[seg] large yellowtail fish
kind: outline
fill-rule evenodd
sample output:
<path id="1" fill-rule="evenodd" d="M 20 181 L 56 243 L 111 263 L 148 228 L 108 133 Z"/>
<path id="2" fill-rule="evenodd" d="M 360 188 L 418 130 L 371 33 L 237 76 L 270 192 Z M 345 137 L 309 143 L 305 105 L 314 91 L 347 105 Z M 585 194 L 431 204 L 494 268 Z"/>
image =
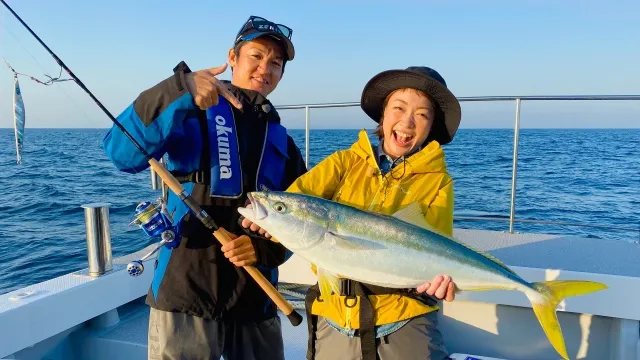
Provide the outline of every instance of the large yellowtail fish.
<path id="1" fill-rule="evenodd" d="M 270 191 L 249 193 L 252 207 L 238 208 L 240 214 L 269 232 L 273 238 L 298 255 L 317 266 L 320 291 L 325 296 L 332 291 L 338 292 L 338 275 L 369 284 L 394 288 L 414 288 L 440 274 L 450 274 L 457 287 L 457 291 L 477 291 L 499 289 L 521 291 L 527 296 L 540 323 L 551 344 L 564 359 L 568 359 L 565 343 L 556 314 L 556 307 L 566 297 L 586 294 L 605 289 L 607 285 L 588 281 L 550 281 L 530 283 L 523 279 L 496 258 L 473 249 L 454 239 L 441 234 L 429 227 L 418 204 L 407 206 L 392 216 L 387 216 L 364 211 L 321 198 L 292 193 Z"/>

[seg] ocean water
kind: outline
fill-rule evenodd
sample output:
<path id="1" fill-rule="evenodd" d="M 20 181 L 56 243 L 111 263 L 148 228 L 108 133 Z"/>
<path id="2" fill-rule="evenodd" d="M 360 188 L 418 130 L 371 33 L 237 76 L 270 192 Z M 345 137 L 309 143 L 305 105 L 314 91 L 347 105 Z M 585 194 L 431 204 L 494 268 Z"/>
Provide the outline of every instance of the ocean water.
<path id="1" fill-rule="evenodd" d="M 15 163 L 15 148 L 12 129 L 0 129 L 0 294 L 86 267 L 86 242 L 82 204 L 97 202 L 110 202 L 112 249 L 115 257 L 136 251 L 152 243 L 139 228 L 128 226 L 138 202 L 158 199 L 160 192 L 151 190 L 149 170 L 134 175 L 118 172 L 107 159 L 99 145 L 107 129 L 27 129 L 22 166 Z M 523 130 L 520 135 L 515 218 L 640 229 L 640 129 L 610 130 Z M 453 143 L 445 146 L 448 168 L 455 182 L 455 216 L 474 216 L 485 220 L 456 220 L 455 227 L 509 231 L 508 221 L 489 221 L 485 218 L 508 219 L 510 203 L 513 133 L 511 129 L 461 129 Z M 640 240 L 640 231 L 562 225 L 517 223 L 514 231 L 560 234 L 576 234 L 586 237 L 597 237 L 613 241 Z M 348 147 L 357 139 L 357 130 L 312 130 L 310 138 L 310 162 L 312 166 L 334 151 Z M 304 154 L 304 130 L 291 130 L 292 135 Z"/>

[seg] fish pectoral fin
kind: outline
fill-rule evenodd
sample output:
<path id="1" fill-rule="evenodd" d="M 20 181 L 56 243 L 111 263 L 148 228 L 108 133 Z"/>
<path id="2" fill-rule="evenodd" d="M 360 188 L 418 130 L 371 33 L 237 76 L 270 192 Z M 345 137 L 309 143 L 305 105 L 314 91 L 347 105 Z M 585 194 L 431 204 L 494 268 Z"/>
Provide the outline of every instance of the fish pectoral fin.
<path id="1" fill-rule="evenodd" d="M 318 281 L 319 285 L 320 292 L 323 299 L 328 299 L 332 291 L 337 294 L 340 292 L 339 287 L 339 281 L 337 275 L 325 269 L 321 268 L 317 268 Z"/>
<path id="2" fill-rule="evenodd" d="M 366 239 L 358 237 L 345 235 L 341 234 L 337 234 L 329 231 L 325 235 L 330 243 L 332 248 L 336 250 L 349 251 L 372 250 L 376 250 L 383 249 L 386 248 L 382 245 Z"/>

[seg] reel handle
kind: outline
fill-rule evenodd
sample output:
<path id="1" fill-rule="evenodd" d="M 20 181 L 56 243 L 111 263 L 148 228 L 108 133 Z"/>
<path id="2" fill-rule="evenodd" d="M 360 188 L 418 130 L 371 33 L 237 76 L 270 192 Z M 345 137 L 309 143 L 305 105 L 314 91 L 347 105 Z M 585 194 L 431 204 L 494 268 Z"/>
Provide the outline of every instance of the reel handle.
<path id="1" fill-rule="evenodd" d="M 152 257 L 156 253 L 163 247 L 172 242 L 175 238 L 175 234 L 170 230 L 166 230 L 161 234 L 162 239 L 156 246 L 153 250 L 148 253 L 138 260 L 135 260 L 127 264 L 127 272 L 132 276 L 136 277 L 141 275 L 144 271 L 144 266 L 143 262 Z"/>

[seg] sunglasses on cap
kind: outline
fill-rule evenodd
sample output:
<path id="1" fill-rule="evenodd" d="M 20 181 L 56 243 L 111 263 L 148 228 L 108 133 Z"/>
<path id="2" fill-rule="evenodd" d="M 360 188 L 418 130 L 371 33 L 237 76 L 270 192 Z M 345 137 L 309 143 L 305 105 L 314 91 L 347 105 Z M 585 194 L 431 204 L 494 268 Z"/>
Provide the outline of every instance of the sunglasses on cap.
<path id="1" fill-rule="evenodd" d="M 237 35 L 236 42 L 241 39 L 242 35 L 250 31 L 251 30 L 255 30 L 259 32 L 274 32 L 279 33 L 286 37 L 286 38 L 291 39 L 292 33 L 292 29 L 284 25 L 271 22 L 261 17 L 255 16 L 250 16 L 246 23 L 243 25 Z"/>

